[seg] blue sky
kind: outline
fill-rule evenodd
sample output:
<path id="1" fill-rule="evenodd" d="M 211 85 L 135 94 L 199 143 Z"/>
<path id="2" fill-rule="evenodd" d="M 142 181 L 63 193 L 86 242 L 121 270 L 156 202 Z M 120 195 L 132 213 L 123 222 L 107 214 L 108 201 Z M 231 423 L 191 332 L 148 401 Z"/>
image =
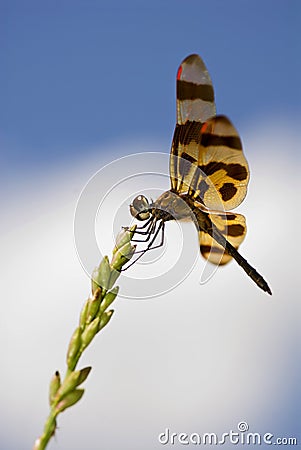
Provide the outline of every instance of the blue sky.
<path id="1" fill-rule="evenodd" d="M 301 43 L 300 36 L 301 6 L 299 1 L 272 0 L 256 1 L 159 1 L 146 2 L 132 1 L 32 1 L 0 0 L 0 47 L 2 66 L 0 73 L 1 105 L 0 114 L 0 133 L 1 159 L 8 176 L 13 165 L 14 171 L 30 170 L 35 167 L 55 167 L 59 164 L 81 156 L 87 149 L 116 140 L 141 138 L 162 138 L 168 149 L 175 123 L 175 76 L 178 65 L 187 54 L 197 52 L 203 57 L 209 69 L 215 86 L 218 111 L 228 115 L 239 129 L 253 121 L 286 116 L 293 119 L 300 115 L 300 59 Z"/>

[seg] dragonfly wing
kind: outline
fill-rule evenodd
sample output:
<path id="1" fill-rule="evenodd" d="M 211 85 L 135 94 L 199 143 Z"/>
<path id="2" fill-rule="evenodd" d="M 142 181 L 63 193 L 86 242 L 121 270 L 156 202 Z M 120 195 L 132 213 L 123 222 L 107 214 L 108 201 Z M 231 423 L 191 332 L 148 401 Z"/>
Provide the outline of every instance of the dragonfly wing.
<path id="1" fill-rule="evenodd" d="M 232 245 L 236 250 L 245 238 L 247 229 L 246 226 L 246 218 L 242 215 L 229 212 L 225 213 L 215 212 L 211 211 L 209 215 L 210 219 L 220 232 Z M 223 265 L 229 262 L 233 258 L 225 252 L 224 248 L 219 244 L 207 233 L 203 231 L 199 231 L 199 241 L 201 254 L 212 263 L 218 265 Z"/>
<path id="2" fill-rule="evenodd" d="M 191 124 L 196 122 L 200 124 L 206 122 L 208 118 L 215 116 L 216 112 L 214 97 L 214 92 L 212 82 L 208 71 L 202 59 L 197 54 L 192 54 L 184 59 L 179 68 L 177 74 L 177 125 L 171 151 L 170 164 L 170 172 L 172 189 L 179 192 L 179 184 L 182 182 L 179 179 L 180 174 L 183 173 L 183 164 L 181 156 L 184 150 L 178 147 L 178 138 L 189 135 L 191 128 Z M 194 151 L 191 147 L 189 151 L 197 154 L 198 150 Z"/>
<path id="3" fill-rule="evenodd" d="M 188 121 L 197 121 L 204 122 L 209 118 L 216 114 L 214 99 L 214 92 L 212 82 L 208 71 L 203 61 L 199 55 L 193 54 L 183 60 L 177 72 L 177 123 L 181 125 L 186 123 Z"/>
<path id="4" fill-rule="evenodd" d="M 227 117 L 220 115 L 208 119 L 205 123 L 193 122 L 188 122 L 184 125 L 177 125 L 173 139 L 171 161 L 173 158 L 172 188 L 177 193 L 187 193 L 193 198 L 201 202 L 209 209 L 224 210 L 230 210 L 238 206 L 246 196 L 249 179 L 249 168 L 243 152 L 241 140 L 235 128 Z"/>

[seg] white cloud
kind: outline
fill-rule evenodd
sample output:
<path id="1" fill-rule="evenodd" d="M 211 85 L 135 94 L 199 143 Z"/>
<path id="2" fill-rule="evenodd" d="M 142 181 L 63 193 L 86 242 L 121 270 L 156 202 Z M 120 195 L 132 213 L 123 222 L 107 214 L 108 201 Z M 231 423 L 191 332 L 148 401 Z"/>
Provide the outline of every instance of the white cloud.
<path id="1" fill-rule="evenodd" d="M 297 361 L 297 350 L 300 339 L 300 308 L 297 296 L 299 255 L 297 194 L 299 169 L 291 155 L 287 159 L 283 151 L 285 144 L 296 145 L 300 140 L 293 141 L 288 128 L 280 137 L 276 136 L 277 130 L 244 136 L 252 175 L 248 197 L 238 210 L 247 216 L 248 234 L 240 252 L 269 280 L 273 293 L 272 298 L 260 291 L 235 263 L 220 269 L 206 285 L 199 285 L 199 277 L 204 261 L 200 258 L 193 270 L 177 288 L 162 296 L 147 300 L 120 299 L 116 301 L 116 311 L 111 323 L 92 345 L 79 366 L 92 365 L 93 371 L 86 383 L 86 392 L 82 401 L 60 417 L 57 440 L 49 448 L 79 449 L 120 448 L 161 448 L 156 436 L 167 427 L 176 432 L 221 432 L 236 428 L 238 421 L 247 420 L 251 431 L 271 432 L 275 434 L 298 434 L 295 417 L 298 405 L 300 365 Z M 23 203 L 19 206 L 18 195 L 7 199 L 7 212 L 1 240 L 1 324 L 2 360 L 1 383 L 2 443 L 10 442 L 10 448 L 28 448 L 41 430 L 47 414 L 47 388 L 52 372 L 57 369 L 64 370 L 64 359 L 68 340 L 76 324 L 80 309 L 89 292 L 89 281 L 77 260 L 72 233 L 74 208 L 81 187 L 96 167 L 95 160 L 66 169 L 59 175 L 47 174 L 44 189 L 33 183 L 35 191 L 23 189 L 18 192 Z M 167 228 L 169 249 L 165 258 L 173 256 L 172 247 L 179 238 L 176 226 Z M 147 266 L 147 273 L 157 273 L 162 261 L 158 260 L 153 266 Z M 111 214 L 101 226 L 111 228 L 110 218 L 116 206 L 112 201 Z M 145 269 L 132 267 L 129 277 Z M 120 225 L 126 225 L 125 216 L 120 215 Z M 181 278 L 181 259 L 176 267 Z M 141 181 L 136 179 L 135 189 L 140 189 Z M 126 201 L 129 186 L 122 192 Z M 248 153 L 250 148 L 256 148 L 256 153 Z M 192 234 L 190 246 L 196 237 Z M 129 153 L 135 151 L 131 145 Z"/>

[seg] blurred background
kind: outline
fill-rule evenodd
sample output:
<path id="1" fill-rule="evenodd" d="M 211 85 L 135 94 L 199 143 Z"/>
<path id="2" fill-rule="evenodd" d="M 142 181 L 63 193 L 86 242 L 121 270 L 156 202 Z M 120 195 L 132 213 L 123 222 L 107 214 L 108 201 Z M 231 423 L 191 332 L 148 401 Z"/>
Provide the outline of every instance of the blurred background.
<path id="1" fill-rule="evenodd" d="M 0 42 L 1 62 L 0 79 L 1 219 L 0 228 L 1 300 L 0 450 L 28 450 L 41 432 L 48 413 L 48 383 L 55 369 L 64 372 L 66 347 L 77 322 L 80 309 L 90 290 L 90 282 L 78 259 L 73 236 L 73 222 L 78 198 L 89 179 L 107 164 L 126 155 L 147 152 L 169 153 L 175 121 L 175 75 L 180 62 L 190 53 L 199 53 L 206 63 L 214 84 L 218 112 L 228 115 L 241 134 L 251 171 L 249 193 L 238 211 L 247 216 L 248 233 L 240 252 L 265 276 L 273 291 L 272 298 L 259 290 L 234 262 L 218 270 L 210 281 L 202 286 L 199 281 L 205 263 L 200 257 L 188 272 L 185 259 L 177 261 L 176 284 L 186 270 L 185 278 L 178 286 L 166 293 L 148 299 L 119 297 L 115 304 L 115 314 L 108 326 L 86 352 L 79 366 L 93 365 L 93 370 L 85 384 L 86 392 L 81 402 L 60 416 L 57 434 L 48 449 L 160 449 L 158 437 L 167 428 L 176 433 L 236 432 L 238 422 L 247 421 L 250 432 L 271 433 L 276 437 L 296 437 L 300 445 L 300 371 L 299 231 L 301 80 L 300 51 L 301 6 L 299 0 L 159 1 L 36 1 L 0 0 Z M 96 234 L 110 232 L 105 251 L 111 252 L 115 232 L 132 219 L 127 211 L 119 215 L 119 208 L 141 191 L 156 187 L 159 180 L 138 178 L 134 188 L 127 185 L 114 192 Z M 114 173 L 104 171 L 98 187 L 101 196 L 132 167 L 119 162 Z M 155 261 L 129 269 L 128 277 L 134 278 L 143 270 L 151 280 L 166 266 L 159 257 Z M 172 258 L 178 231 L 171 225 L 167 230 L 167 257 Z M 197 250 L 197 235 L 187 223 L 194 242 L 185 242 L 194 254 Z M 168 162 L 158 158 L 158 171 L 168 172 Z M 127 279 L 120 277 L 120 292 L 126 291 Z M 170 188 L 166 176 L 159 183 L 162 190 Z M 183 448 L 177 442 L 172 448 Z M 145 171 L 150 169 L 145 158 Z"/>

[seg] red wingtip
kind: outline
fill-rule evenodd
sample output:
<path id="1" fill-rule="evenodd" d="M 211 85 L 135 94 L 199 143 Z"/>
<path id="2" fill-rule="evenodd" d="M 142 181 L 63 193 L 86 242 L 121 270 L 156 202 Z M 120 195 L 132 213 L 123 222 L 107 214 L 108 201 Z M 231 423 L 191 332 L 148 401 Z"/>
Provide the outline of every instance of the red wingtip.
<path id="1" fill-rule="evenodd" d="M 178 70 L 177 75 L 177 80 L 181 80 L 180 79 L 182 72 L 182 65 L 181 65 Z"/>

